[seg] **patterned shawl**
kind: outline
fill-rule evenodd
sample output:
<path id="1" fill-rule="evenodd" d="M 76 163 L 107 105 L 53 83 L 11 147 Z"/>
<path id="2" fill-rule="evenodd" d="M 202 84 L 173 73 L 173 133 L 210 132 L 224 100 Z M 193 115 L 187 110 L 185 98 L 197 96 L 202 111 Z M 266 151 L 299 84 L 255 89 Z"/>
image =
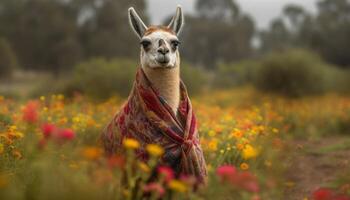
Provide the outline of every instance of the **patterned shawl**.
<path id="1" fill-rule="evenodd" d="M 144 147 L 151 143 L 160 145 L 165 149 L 165 153 L 160 159 L 160 164 L 172 167 L 177 174 L 194 175 L 199 182 L 203 182 L 207 174 L 205 161 L 202 150 L 200 146 L 199 137 L 197 129 L 196 119 L 184 84 L 181 80 L 180 87 L 180 102 L 178 110 L 178 115 L 176 116 L 173 111 L 167 103 L 152 86 L 150 81 L 147 78 L 141 67 L 137 72 L 135 81 L 130 96 L 120 112 L 116 114 L 112 121 L 109 123 L 102 134 L 102 140 L 104 144 L 106 152 L 110 155 L 121 150 L 122 142 L 124 138 L 132 138 L 138 140 L 142 146 L 137 152 L 137 158 L 147 161 L 148 157 Z"/>

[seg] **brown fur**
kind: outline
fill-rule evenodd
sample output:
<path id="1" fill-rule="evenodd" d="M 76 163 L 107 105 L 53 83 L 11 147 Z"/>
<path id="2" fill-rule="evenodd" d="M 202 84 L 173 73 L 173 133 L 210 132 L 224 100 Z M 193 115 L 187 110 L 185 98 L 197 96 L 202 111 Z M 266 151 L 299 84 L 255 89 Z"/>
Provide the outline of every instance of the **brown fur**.
<path id="1" fill-rule="evenodd" d="M 174 31 L 169 28 L 165 26 L 149 26 L 144 35 L 146 36 L 149 35 L 154 32 L 158 31 L 162 31 L 170 33 L 175 35 Z"/>

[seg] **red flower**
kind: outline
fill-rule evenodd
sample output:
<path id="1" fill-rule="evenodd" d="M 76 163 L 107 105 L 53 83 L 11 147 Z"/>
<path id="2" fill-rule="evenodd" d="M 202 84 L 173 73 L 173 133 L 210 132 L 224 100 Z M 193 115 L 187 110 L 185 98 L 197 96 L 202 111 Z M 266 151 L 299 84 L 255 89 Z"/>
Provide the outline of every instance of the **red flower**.
<path id="1" fill-rule="evenodd" d="M 52 124 L 46 123 L 42 125 L 41 128 L 42 131 L 45 138 L 49 138 L 56 129 L 56 126 Z"/>
<path id="2" fill-rule="evenodd" d="M 257 181 L 255 176 L 248 172 L 243 172 L 239 174 L 234 181 L 235 181 L 236 185 L 246 190 L 246 191 L 253 192 L 259 192 L 260 189 Z"/>
<path id="3" fill-rule="evenodd" d="M 158 183 L 157 183 L 151 182 L 153 183 L 150 183 L 144 186 L 143 189 L 146 192 L 156 192 L 158 195 L 158 197 L 162 197 L 165 193 L 165 191 L 163 187 Z"/>
<path id="4" fill-rule="evenodd" d="M 338 195 L 331 200 L 350 200 L 350 197 L 345 195 Z"/>
<path id="5" fill-rule="evenodd" d="M 313 195 L 313 200 L 331 200 L 333 199 L 333 195 L 334 195 L 332 190 L 328 188 L 320 188 L 315 191 L 314 190 L 312 197 Z"/>
<path id="6" fill-rule="evenodd" d="M 63 129 L 59 131 L 58 136 L 60 139 L 69 140 L 70 140 L 74 139 L 75 135 L 74 131 L 70 129 Z"/>
<path id="7" fill-rule="evenodd" d="M 108 160 L 108 166 L 111 168 L 119 167 L 120 168 L 124 168 L 125 164 L 125 160 L 123 156 L 116 155 L 111 157 Z"/>
<path id="8" fill-rule="evenodd" d="M 241 188 L 249 192 L 259 192 L 260 188 L 257 180 L 255 176 L 248 172 L 238 172 L 234 166 L 229 165 L 225 165 L 217 168 L 216 173 L 221 179 L 222 181 L 226 181 L 230 183 L 234 186 L 240 188 Z"/>
<path id="9" fill-rule="evenodd" d="M 38 103 L 34 101 L 29 101 L 25 106 L 22 111 L 22 119 L 28 123 L 32 123 L 33 124 L 37 122 L 38 120 L 38 113 L 37 111 L 38 107 Z"/>
<path id="10" fill-rule="evenodd" d="M 173 178 L 174 180 L 174 174 L 173 170 L 169 167 L 164 166 L 160 166 L 159 168 L 158 166 L 158 173 L 163 176 L 164 176 L 166 182 L 168 182 L 172 180 Z"/>
<path id="11" fill-rule="evenodd" d="M 230 165 L 224 165 L 219 167 L 218 167 L 216 171 L 216 174 L 220 177 L 222 181 L 231 181 L 232 179 L 236 174 L 236 172 L 237 172 L 235 167 Z"/>

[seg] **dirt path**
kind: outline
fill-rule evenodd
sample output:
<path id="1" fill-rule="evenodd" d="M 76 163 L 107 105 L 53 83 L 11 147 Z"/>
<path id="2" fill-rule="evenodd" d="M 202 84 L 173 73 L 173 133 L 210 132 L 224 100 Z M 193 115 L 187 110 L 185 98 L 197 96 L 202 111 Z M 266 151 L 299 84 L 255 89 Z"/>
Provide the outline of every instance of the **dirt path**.
<path id="1" fill-rule="evenodd" d="M 350 170 L 350 137 L 329 137 L 312 141 L 298 140 L 291 142 L 291 156 L 289 166 L 287 173 L 287 178 L 289 182 L 289 186 L 286 190 L 285 195 L 286 193 L 285 200 L 302 200 L 306 197 L 310 196 L 311 192 L 320 187 L 328 184 L 335 180 L 345 172 Z"/>

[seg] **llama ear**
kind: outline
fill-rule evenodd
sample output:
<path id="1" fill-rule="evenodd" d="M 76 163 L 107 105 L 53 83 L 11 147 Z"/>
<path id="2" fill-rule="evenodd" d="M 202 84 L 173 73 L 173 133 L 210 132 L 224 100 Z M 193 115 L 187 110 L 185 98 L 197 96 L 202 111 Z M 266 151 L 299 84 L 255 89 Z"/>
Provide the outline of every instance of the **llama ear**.
<path id="1" fill-rule="evenodd" d="M 144 34 L 147 29 L 147 27 L 139 16 L 136 12 L 134 8 L 132 7 L 131 6 L 128 10 L 128 14 L 130 26 L 131 26 L 133 30 L 140 39 L 142 38 Z"/>
<path id="2" fill-rule="evenodd" d="M 184 17 L 181 6 L 179 4 L 177 7 L 175 16 L 173 17 L 169 25 L 168 24 L 168 28 L 172 29 L 177 35 L 179 35 L 183 27 L 184 23 Z"/>

